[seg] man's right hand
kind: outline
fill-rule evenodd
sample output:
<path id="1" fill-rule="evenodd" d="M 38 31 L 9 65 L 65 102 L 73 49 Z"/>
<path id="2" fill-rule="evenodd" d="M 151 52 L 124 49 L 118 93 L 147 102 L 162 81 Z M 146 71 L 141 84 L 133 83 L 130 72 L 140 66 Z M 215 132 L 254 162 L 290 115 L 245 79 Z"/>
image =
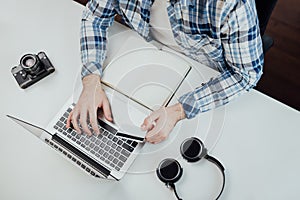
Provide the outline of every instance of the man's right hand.
<path id="1" fill-rule="evenodd" d="M 100 76 L 92 74 L 83 78 L 82 82 L 83 84 L 83 88 L 81 94 L 77 103 L 74 108 L 69 115 L 66 126 L 67 128 L 71 127 L 71 122 L 75 130 L 79 133 L 81 133 L 79 122 L 83 131 L 89 135 L 93 135 L 91 131 L 88 127 L 88 119 L 91 124 L 94 133 L 98 135 L 99 133 L 97 118 L 98 118 L 97 113 L 98 107 L 103 109 L 104 116 L 108 121 L 112 121 L 111 111 L 110 107 L 109 102 L 105 93 L 101 86 L 100 80 Z"/>

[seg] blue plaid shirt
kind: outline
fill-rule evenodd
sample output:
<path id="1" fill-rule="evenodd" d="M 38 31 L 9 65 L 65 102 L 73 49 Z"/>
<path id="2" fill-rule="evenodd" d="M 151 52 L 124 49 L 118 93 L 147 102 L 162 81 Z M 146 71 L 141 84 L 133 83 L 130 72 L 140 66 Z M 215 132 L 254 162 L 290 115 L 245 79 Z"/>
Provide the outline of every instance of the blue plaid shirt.
<path id="1" fill-rule="evenodd" d="M 174 37 L 179 46 L 181 47 L 186 55 L 198 61 L 203 55 L 215 66 L 211 66 L 219 71 L 220 75 L 212 79 L 206 83 L 199 83 L 199 87 L 194 90 L 187 93 L 179 98 L 179 102 L 182 104 L 187 118 L 192 118 L 198 114 L 228 103 L 231 100 L 254 87 L 262 75 L 263 57 L 262 45 L 254 0 L 171 0 L 167 2 L 167 9 Z M 115 15 L 119 14 L 128 25 L 146 39 L 149 39 L 149 30 L 150 8 L 153 2 L 152 0 L 91 0 L 87 5 L 82 17 L 81 37 L 82 77 L 92 73 L 102 75 L 102 65 L 106 56 L 107 28 L 112 25 Z"/>

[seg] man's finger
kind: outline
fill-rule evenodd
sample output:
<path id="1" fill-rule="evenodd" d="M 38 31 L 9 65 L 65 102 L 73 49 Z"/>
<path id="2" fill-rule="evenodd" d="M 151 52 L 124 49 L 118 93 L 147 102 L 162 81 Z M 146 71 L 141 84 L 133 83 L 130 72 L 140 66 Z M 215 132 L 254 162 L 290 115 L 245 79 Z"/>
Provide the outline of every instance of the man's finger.
<path id="1" fill-rule="evenodd" d="M 87 112 L 83 112 L 85 111 L 81 112 L 80 117 L 80 124 L 83 130 L 86 134 L 90 136 L 91 134 L 92 136 L 92 134 L 88 127 L 87 120 Z"/>
<path id="2" fill-rule="evenodd" d="M 152 129 L 154 128 L 152 127 L 156 126 L 156 123 L 157 119 L 161 117 L 161 113 L 163 113 L 159 110 L 153 112 L 147 117 L 146 117 L 142 125 L 141 124 L 141 129 L 144 131 L 148 130 L 146 131 L 148 131 Z"/>
<path id="3" fill-rule="evenodd" d="M 74 128 L 77 132 L 78 133 L 80 134 L 81 132 L 78 122 L 78 118 L 79 116 L 78 112 L 75 112 L 74 110 L 72 117 L 72 123 Z"/>
<path id="4" fill-rule="evenodd" d="M 96 135 L 99 135 L 100 134 L 98 126 L 97 117 L 97 113 L 91 112 L 93 113 L 89 112 L 89 116 L 91 125 L 93 130 Z"/>
<path id="5" fill-rule="evenodd" d="M 109 101 L 106 99 L 104 99 L 103 102 L 102 107 L 105 118 L 109 121 L 112 121 L 112 117 Z"/>
<path id="6" fill-rule="evenodd" d="M 73 110 L 69 113 L 66 124 L 66 128 L 70 128 L 71 126 L 71 121 L 73 113 Z"/>

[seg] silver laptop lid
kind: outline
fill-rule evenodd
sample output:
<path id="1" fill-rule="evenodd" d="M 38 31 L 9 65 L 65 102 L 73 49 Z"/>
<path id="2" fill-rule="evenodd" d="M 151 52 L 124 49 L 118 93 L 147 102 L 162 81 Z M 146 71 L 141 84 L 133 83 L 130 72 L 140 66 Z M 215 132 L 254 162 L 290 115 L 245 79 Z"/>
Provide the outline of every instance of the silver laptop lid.
<path id="1" fill-rule="evenodd" d="M 46 132 L 47 133 L 50 135 L 53 135 L 49 133 L 49 132 L 42 128 L 28 122 L 22 120 L 10 115 L 6 115 L 7 117 L 11 119 L 16 123 L 20 125 L 27 130 L 39 138 L 41 138 L 42 134 Z"/>

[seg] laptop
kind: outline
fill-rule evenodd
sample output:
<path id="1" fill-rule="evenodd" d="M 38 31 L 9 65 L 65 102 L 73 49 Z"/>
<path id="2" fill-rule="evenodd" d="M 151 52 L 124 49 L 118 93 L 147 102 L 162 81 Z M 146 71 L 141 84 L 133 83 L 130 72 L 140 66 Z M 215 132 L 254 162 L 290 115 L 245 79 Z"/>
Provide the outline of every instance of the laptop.
<path id="1" fill-rule="evenodd" d="M 75 105 L 72 97 L 70 98 L 52 120 L 46 128 L 40 127 L 16 117 L 10 115 L 6 115 L 17 123 L 22 126 L 36 136 L 59 154 L 65 158 L 85 172 L 94 177 L 116 180 L 120 180 L 128 170 L 130 166 L 138 155 L 144 144 L 145 132 L 141 131 L 139 127 L 146 116 L 152 111 L 145 107 L 108 87 L 103 85 L 105 91 L 110 102 L 114 119 L 113 123 L 108 121 L 103 117 L 98 118 L 98 127 L 101 134 L 89 136 L 86 134 L 77 134 L 75 130 L 71 128 L 66 129 L 66 121 L 69 114 Z"/>

